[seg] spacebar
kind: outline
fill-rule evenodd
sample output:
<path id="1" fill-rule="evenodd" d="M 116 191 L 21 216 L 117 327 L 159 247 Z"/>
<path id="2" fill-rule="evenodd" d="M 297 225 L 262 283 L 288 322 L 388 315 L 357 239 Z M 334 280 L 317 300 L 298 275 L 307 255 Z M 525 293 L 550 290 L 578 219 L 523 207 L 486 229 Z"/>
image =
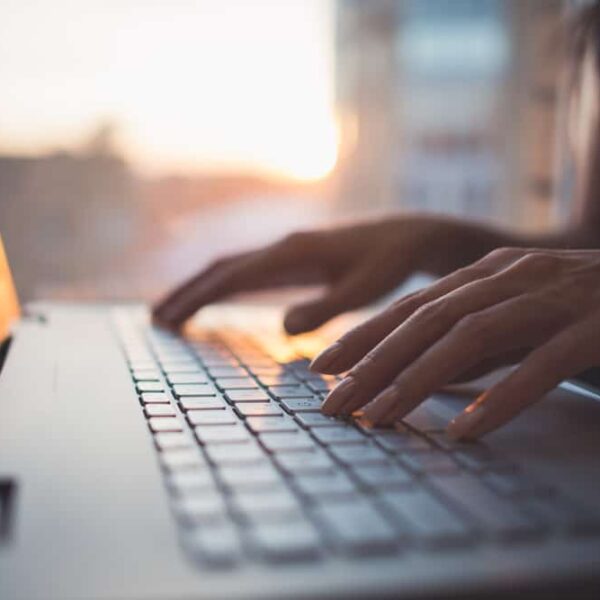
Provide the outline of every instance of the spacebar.
<path id="1" fill-rule="evenodd" d="M 460 507 L 480 526 L 484 533 L 488 531 L 490 535 L 503 538 L 529 536 L 539 531 L 539 525 L 527 515 L 510 502 L 496 495 L 477 478 L 465 473 L 465 474 L 429 477 L 429 481 L 437 491 Z"/>

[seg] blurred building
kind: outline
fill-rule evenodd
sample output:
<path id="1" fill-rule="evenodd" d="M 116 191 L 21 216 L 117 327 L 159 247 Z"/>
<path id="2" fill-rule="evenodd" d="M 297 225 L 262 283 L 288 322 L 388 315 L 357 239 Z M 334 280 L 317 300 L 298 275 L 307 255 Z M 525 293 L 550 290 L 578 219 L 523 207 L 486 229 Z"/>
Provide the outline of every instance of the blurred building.
<path id="1" fill-rule="evenodd" d="M 103 126 L 93 136 L 83 149 L 77 152 L 56 152 L 34 157 L 0 156 L 0 231 L 5 241 L 19 292 L 24 300 L 64 285 L 92 281 L 100 278 L 116 265 L 135 241 L 135 210 L 136 180 L 124 161 L 111 149 L 108 130 Z"/>
<path id="2" fill-rule="evenodd" d="M 396 208 L 464 215 L 530 228 L 547 227 L 554 218 L 552 199 L 554 186 L 550 175 L 555 155 L 555 115 L 560 47 L 557 43 L 562 4 L 559 0 L 381 0 L 373 2 L 338 0 L 336 23 L 337 98 L 342 122 L 342 140 L 338 179 L 340 203 L 344 210 L 382 210 Z"/>

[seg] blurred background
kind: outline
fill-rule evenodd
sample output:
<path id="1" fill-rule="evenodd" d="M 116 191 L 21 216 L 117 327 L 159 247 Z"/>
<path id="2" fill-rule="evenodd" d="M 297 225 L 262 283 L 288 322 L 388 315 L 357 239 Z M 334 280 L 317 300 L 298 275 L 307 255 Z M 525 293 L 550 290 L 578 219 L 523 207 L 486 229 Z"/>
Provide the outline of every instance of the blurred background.
<path id="1" fill-rule="evenodd" d="M 337 219 L 395 211 L 428 211 L 461 215 L 525 229 L 547 229 L 564 219 L 565 176 L 561 169 L 561 68 L 560 21 L 572 3 L 556 0 L 190 0 L 2 0 L 0 8 L 0 225 L 21 297 L 151 299 L 219 254 L 266 243 L 292 230 L 330 223 Z"/>

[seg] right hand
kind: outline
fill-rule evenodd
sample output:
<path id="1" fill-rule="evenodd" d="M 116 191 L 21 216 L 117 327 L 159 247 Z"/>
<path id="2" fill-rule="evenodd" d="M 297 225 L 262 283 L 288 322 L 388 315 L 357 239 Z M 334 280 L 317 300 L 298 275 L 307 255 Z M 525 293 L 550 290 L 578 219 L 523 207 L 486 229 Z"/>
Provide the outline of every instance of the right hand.
<path id="1" fill-rule="evenodd" d="M 396 288 L 414 271 L 423 271 L 443 275 L 475 260 L 497 245 L 506 244 L 505 239 L 493 240 L 498 234 L 476 225 L 454 220 L 415 215 L 396 217 L 320 230 L 294 233 L 271 245 L 260 249 L 220 259 L 173 291 L 153 308 L 153 318 L 156 324 L 175 330 L 200 308 L 236 293 L 293 285 L 324 284 L 328 287 L 322 296 L 291 308 L 287 312 L 284 325 L 289 334 L 296 334 L 313 330 L 335 316 L 368 304 Z"/>

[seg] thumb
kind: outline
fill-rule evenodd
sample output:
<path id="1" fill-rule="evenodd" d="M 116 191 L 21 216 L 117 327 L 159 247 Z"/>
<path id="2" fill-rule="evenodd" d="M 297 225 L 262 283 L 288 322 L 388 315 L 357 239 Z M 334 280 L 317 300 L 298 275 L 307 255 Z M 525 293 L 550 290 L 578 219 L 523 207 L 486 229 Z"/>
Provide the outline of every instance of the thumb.
<path id="1" fill-rule="evenodd" d="M 331 319 L 343 313 L 366 305 L 394 288 L 396 284 L 395 278 L 390 276 L 387 268 L 377 261 L 369 260 L 361 264 L 332 286 L 321 296 L 306 302 L 294 306 L 287 311 L 284 321 L 284 327 L 289 334 L 294 335 L 310 331 L 315 329 Z"/>

